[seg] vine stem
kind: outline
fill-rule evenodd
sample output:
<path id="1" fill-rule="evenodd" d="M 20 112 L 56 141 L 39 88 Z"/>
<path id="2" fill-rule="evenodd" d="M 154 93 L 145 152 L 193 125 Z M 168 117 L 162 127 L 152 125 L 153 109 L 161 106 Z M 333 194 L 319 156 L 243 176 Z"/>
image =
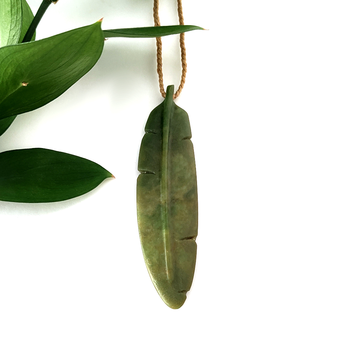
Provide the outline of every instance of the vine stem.
<path id="1" fill-rule="evenodd" d="M 55 3 L 58 1 L 54 0 L 43 0 L 39 8 L 30 25 L 22 41 L 22 43 L 30 41 L 34 34 L 38 25 L 46 11 L 50 5 L 51 3 Z"/>

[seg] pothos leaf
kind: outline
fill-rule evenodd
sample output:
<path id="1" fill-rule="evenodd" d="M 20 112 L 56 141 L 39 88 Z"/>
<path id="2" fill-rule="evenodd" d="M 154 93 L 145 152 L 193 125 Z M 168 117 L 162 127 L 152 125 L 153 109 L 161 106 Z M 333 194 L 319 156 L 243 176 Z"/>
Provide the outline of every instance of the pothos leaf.
<path id="1" fill-rule="evenodd" d="M 103 30 L 103 33 L 106 38 L 115 37 L 140 38 L 151 38 L 164 36 L 182 33 L 195 30 L 203 30 L 203 28 L 197 26 L 189 25 L 174 25 L 170 26 L 163 26 L 147 27 L 129 28 L 119 29 Z"/>
<path id="2" fill-rule="evenodd" d="M 191 131 L 187 113 L 176 105 L 173 101 L 174 86 L 169 86 L 164 102 L 154 109 L 149 116 L 145 129 L 146 133 L 143 138 L 140 150 L 138 168 L 141 173 L 138 178 L 137 187 L 137 205 L 139 230 L 142 248 L 147 268 L 154 285 L 164 302 L 171 308 L 180 308 L 185 301 L 186 292 L 190 289 L 194 274 L 196 255 L 197 219 L 198 215 L 196 175 L 193 146 L 191 140 Z"/>
<path id="3" fill-rule="evenodd" d="M 104 39 L 101 28 L 101 21 L 91 25 L 73 30 L 42 40 L 4 47 L 0 49 L 0 119 L 30 111 L 40 107 L 57 98 L 91 69 L 95 64 L 101 55 L 104 43 Z"/>
<path id="4" fill-rule="evenodd" d="M 26 0 L 21 0 L 22 5 L 21 18 L 21 31 L 20 35 L 19 40 L 18 42 L 14 42 L 13 44 L 18 44 L 16 43 L 21 42 L 30 24 L 34 17 L 34 16 Z M 14 120 L 15 120 L 16 116 L 12 116 L 4 119 L 0 119 L 0 136 L 8 129 Z M 33 41 L 35 37 L 35 34 L 32 39 Z M 5 3 L 1 3 L 2 5 Z"/>
<path id="5" fill-rule="evenodd" d="M 84 194 L 98 186 L 105 178 L 114 177 L 108 171 L 90 160 L 65 153 L 56 151 L 38 148 L 29 149 L 13 150 L 0 153 L 0 200 L 4 201 L 34 203 L 60 201 L 72 198 Z"/>

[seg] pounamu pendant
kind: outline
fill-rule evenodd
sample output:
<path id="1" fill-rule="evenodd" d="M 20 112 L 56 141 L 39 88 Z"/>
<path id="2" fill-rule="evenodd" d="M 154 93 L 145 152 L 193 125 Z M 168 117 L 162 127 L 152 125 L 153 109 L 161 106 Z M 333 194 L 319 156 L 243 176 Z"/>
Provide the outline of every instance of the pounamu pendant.
<path id="1" fill-rule="evenodd" d="M 145 134 L 141 143 L 138 166 L 140 174 L 137 183 L 137 211 L 139 231 L 143 254 L 148 271 L 155 287 L 160 296 L 167 305 L 174 309 L 180 308 L 186 300 L 186 294 L 192 283 L 195 267 L 197 246 L 195 241 L 198 229 L 198 207 L 196 173 L 193 146 L 191 140 L 191 130 L 187 113 L 173 102 L 174 86 L 168 86 L 165 100 L 151 112 L 145 127 Z"/>

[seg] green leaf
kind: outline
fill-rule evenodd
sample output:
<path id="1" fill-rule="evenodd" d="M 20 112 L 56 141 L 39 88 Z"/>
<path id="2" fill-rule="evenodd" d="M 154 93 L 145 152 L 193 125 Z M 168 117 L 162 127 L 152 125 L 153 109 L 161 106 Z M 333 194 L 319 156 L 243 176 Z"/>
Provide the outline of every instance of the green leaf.
<path id="1" fill-rule="evenodd" d="M 110 173 L 99 165 L 89 160 L 72 155 L 56 151 L 38 148 L 31 149 L 13 150 L 0 153 L 0 200 L 4 201 L 34 203 L 60 201 L 72 198 L 84 194 L 98 186 L 105 179 L 112 176 Z"/>
<path id="2" fill-rule="evenodd" d="M 16 116 L 11 116 L 13 117 L 8 117 L 4 119 L 0 119 L 0 136 L 4 134 L 6 130 L 10 127 L 16 118 Z"/>
<path id="3" fill-rule="evenodd" d="M 73 30 L 42 40 L 4 47 L 0 49 L 0 119 L 27 112 L 40 107 L 57 98 L 83 76 L 93 67 L 101 55 L 104 43 L 104 39 L 101 28 L 101 21 L 92 25 Z"/>
<path id="4" fill-rule="evenodd" d="M 22 42 L 23 38 L 31 23 L 34 17 L 34 16 L 26 0 L 0 0 L 0 47 L 4 46 L 13 45 Z"/>
<path id="5" fill-rule="evenodd" d="M 0 3 L 0 47 L 6 46 L 8 45 L 17 44 L 20 37 L 21 32 L 22 20 L 22 0 L 1 0 Z"/>
<path id="6" fill-rule="evenodd" d="M 182 33 L 195 30 L 203 30 L 203 28 L 197 26 L 189 25 L 175 25 L 171 26 L 165 26 L 147 27 L 131 28 L 119 29 L 103 30 L 103 33 L 106 38 L 115 37 L 140 38 L 151 38 L 164 36 Z"/>
<path id="7" fill-rule="evenodd" d="M 186 292 L 190 289 L 194 274 L 197 246 L 195 240 L 197 236 L 198 221 L 196 173 L 193 146 L 191 140 L 191 131 L 187 113 L 176 105 L 173 101 L 174 86 L 170 86 L 167 90 L 167 94 L 164 102 L 154 109 L 149 116 L 145 129 L 146 133 L 143 138 L 140 150 L 138 168 L 141 173 L 138 178 L 137 187 L 137 205 L 139 230 L 142 248 L 147 268 L 154 285 L 164 302 L 171 308 L 180 308 L 185 301 Z"/>
<path id="8" fill-rule="evenodd" d="M 30 24 L 30 25 L 21 42 L 27 42 L 31 41 L 32 38 L 36 31 L 36 29 L 42 18 L 52 2 L 54 2 L 54 0 L 42 0 L 42 1 L 35 15 L 33 20 Z"/>
<path id="9" fill-rule="evenodd" d="M 21 34 L 18 42 L 21 42 L 34 16 L 29 6 L 26 1 L 27 0 L 22 0 L 22 11 Z M 16 116 L 12 116 L 4 119 L 0 119 L 0 136 L 10 127 L 14 120 L 15 120 Z M 36 35 L 31 39 L 34 40 L 35 36 Z"/>
<path id="10" fill-rule="evenodd" d="M 21 43 L 32 21 L 34 17 L 34 15 L 31 9 L 26 0 L 22 0 L 22 21 L 21 34 L 18 42 Z M 35 33 L 33 37 L 31 40 L 34 40 L 35 38 Z"/>

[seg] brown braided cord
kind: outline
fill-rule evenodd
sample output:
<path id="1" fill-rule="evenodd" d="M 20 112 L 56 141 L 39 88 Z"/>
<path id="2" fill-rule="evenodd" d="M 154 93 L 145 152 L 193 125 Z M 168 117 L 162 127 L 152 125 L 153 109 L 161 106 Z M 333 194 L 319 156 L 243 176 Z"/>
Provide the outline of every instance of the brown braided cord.
<path id="1" fill-rule="evenodd" d="M 181 32 L 180 37 L 181 61 L 182 69 L 180 85 L 179 86 L 173 97 L 175 99 L 179 96 L 184 86 L 186 77 L 187 69 L 186 55 L 185 40 L 185 34 Z M 164 87 L 162 61 L 162 42 L 160 37 L 156 37 L 157 55 L 157 71 L 159 79 L 159 86 L 161 95 L 165 98 L 166 94 Z M 153 14 L 154 18 L 154 26 L 160 26 L 159 11 L 159 0 L 154 0 Z M 177 7 L 178 12 L 179 22 L 180 25 L 184 25 L 184 19 L 182 5 L 182 0 L 177 0 L 178 8 Z"/>

